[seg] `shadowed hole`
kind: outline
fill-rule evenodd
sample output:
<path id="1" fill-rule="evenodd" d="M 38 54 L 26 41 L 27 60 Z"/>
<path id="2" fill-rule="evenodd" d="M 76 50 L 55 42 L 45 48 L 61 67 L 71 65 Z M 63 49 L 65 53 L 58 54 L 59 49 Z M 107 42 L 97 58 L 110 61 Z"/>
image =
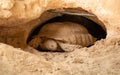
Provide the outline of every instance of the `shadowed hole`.
<path id="1" fill-rule="evenodd" d="M 31 34 L 28 39 L 27 42 L 28 44 L 29 40 L 30 42 L 32 38 L 33 40 L 33 36 L 37 35 L 40 30 L 45 24 L 57 22 L 67 22 L 65 21 L 70 22 L 72 22 L 77 23 L 83 25 L 86 29 L 87 27 L 88 32 L 93 36 L 97 38 L 97 40 L 104 39 L 105 39 L 107 34 L 106 29 L 107 28 L 103 28 L 104 24 L 99 20 L 98 19 L 97 17 L 94 17 L 96 21 L 97 20 L 99 22 L 95 22 L 94 19 L 92 20 L 83 16 L 70 15 L 64 14 L 60 16 L 58 16 L 47 21 L 43 23 L 37 27 L 35 28 L 33 32 L 31 32 Z M 39 50 L 40 49 L 41 51 L 45 51 L 47 50 L 43 50 L 40 48 L 36 48 Z M 101 22 L 102 25 L 100 25 Z M 89 45 L 88 47 L 90 47 Z"/>

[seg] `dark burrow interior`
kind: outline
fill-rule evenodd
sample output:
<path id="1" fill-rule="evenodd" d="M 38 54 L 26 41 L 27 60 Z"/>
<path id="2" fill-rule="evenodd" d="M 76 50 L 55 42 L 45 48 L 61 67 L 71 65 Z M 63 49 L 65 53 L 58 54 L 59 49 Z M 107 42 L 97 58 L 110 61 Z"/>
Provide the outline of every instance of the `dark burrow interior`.
<path id="1" fill-rule="evenodd" d="M 58 16 L 47 21 L 43 23 L 34 29 L 34 30 L 30 35 L 27 41 L 28 44 L 30 40 L 31 42 L 31 40 L 33 37 L 33 36 L 37 35 L 40 30 L 45 24 L 57 22 L 72 22 L 77 23 L 83 25 L 86 29 L 87 27 L 88 32 L 93 36 L 97 38 L 97 40 L 105 39 L 107 34 L 106 30 L 104 30 L 106 29 L 102 27 L 102 26 L 95 22 L 87 18 L 82 16 L 78 16 L 72 15 L 62 14 L 64 15 Z M 44 50 L 39 49 L 42 51 Z"/>

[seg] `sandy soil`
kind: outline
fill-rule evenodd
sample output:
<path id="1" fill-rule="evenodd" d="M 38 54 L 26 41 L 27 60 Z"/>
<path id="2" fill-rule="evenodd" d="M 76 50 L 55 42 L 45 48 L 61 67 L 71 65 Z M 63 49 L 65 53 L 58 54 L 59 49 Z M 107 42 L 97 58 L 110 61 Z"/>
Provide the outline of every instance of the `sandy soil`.
<path id="1" fill-rule="evenodd" d="M 120 0 L 105 0 L 107 1 L 101 0 L 92 0 L 94 1 L 86 0 L 35 0 L 5 0 L 1 0 L 0 3 L 0 41 L 5 43 L 7 42 L 12 45 L 13 46 L 11 46 L 7 44 L 0 43 L 0 75 L 120 75 L 120 7 Z M 62 8 L 68 8 L 72 7 L 73 8 L 80 7 L 90 12 L 94 13 L 102 23 L 104 23 L 107 33 L 106 39 L 100 39 L 102 40 L 96 42 L 95 45 L 92 46 L 88 48 L 86 47 L 78 49 L 74 49 L 74 51 L 72 52 L 40 52 L 28 46 L 28 47 L 24 49 L 16 48 L 12 47 L 16 45 L 18 45 L 15 47 L 22 47 L 19 45 L 25 46 L 27 45 L 26 41 L 32 29 L 42 22 L 46 21 L 47 20 L 38 19 L 44 11 L 54 8 L 56 9 L 61 7 Z M 52 18 L 49 14 L 48 18 Z M 55 17 L 57 15 L 51 15 Z"/>
<path id="2" fill-rule="evenodd" d="M 100 41 L 98 41 L 95 45 L 88 48 L 76 49 L 72 52 L 61 53 L 55 52 L 57 53 L 49 52 L 38 52 L 32 49 L 33 50 L 28 49 L 32 52 L 31 53 L 24 51 L 23 51 L 20 49 L 16 49 L 10 46 L 4 44 L 0 44 L 0 62 L 1 69 L 0 67 L 0 75 L 15 75 L 13 74 L 22 75 L 28 74 L 26 75 L 57 75 L 55 74 L 62 75 L 119 75 L 120 73 L 120 61 L 119 57 L 120 53 L 120 47 L 119 42 L 115 42 L 108 45 L 107 42 L 108 41 L 102 40 Z M 4 62 L 6 63 L 1 63 Z"/>

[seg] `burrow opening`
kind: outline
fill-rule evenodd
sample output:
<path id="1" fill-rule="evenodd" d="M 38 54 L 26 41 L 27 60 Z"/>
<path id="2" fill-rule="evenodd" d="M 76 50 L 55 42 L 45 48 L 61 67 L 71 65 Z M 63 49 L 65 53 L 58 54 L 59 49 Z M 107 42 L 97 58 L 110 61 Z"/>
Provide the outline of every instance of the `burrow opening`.
<path id="1" fill-rule="evenodd" d="M 46 22 L 43 23 L 39 25 L 35 28 L 34 29 L 31 33 L 27 40 L 27 44 L 32 40 L 34 36 L 38 35 L 39 32 L 43 26 L 49 23 L 60 22 L 71 22 L 80 24 L 84 26 L 88 31 L 91 35 L 97 38 L 97 40 L 105 39 L 107 35 L 106 29 L 104 24 L 96 17 L 91 17 L 94 19 L 92 19 L 82 16 L 73 15 L 65 14 L 60 15 L 62 16 L 58 16 L 46 21 Z M 43 50 L 40 48 L 35 48 L 38 50 L 44 52 L 50 52 L 47 50 Z M 93 46 L 91 45 L 87 47 Z M 84 11 L 86 10 L 81 10 Z"/>

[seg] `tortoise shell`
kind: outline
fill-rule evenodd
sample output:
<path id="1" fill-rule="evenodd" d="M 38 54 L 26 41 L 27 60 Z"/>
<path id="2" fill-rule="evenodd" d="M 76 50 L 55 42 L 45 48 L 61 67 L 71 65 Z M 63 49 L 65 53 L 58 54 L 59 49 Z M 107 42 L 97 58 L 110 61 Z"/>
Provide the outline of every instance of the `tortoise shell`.
<path id="1" fill-rule="evenodd" d="M 53 23 L 50 23 L 45 25 L 40 29 L 39 34 L 30 41 L 30 45 L 34 47 L 34 48 L 39 46 L 43 49 L 55 51 L 60 51 L 61 49 L 65 51 L 70 51 L 67 49 L 77 47 L 84 47 L 94 44 L 94 43 L 96 40 L 96 38 L 92 36 L 84 26 L 76 23 L 70 22 L 57 22 Z M 35 46 L 32 45 L 34 44 L 37 43 L 37 45 Z M 37 40 L 36 42 L 34 41 Z"/>

